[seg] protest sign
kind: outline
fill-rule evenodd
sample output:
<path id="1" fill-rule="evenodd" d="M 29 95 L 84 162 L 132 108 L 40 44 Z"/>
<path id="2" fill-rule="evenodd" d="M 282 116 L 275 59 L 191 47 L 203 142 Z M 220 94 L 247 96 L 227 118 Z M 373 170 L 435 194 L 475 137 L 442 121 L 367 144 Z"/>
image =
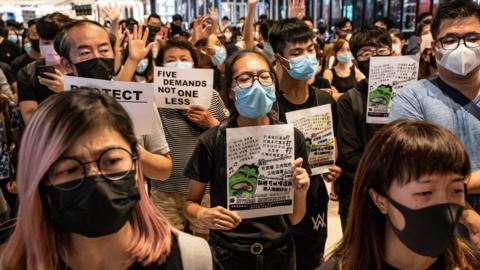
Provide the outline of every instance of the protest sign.
<path id="1" fill-rule="evenodd" d="M 213 70 L 209 69 L 188 69 L 174 68 L 156 67 L 154 72 L 155 98 L 155 102 L 158 108 L 188 109 L 190 105 L 201 105 L 209 109 L 213 88 Z"/>
<path id="2" fill-rule="evenodd" d="M 226 129 L 227 141 L 227 191 L 228 197 L 227 202 L 228 210 L 237 211 L 241 218 L 250 218 L 293 213 L 293 194 L 291 165 L 294 159 L 294 132 L 293 125 L 277 125 L 231 128 Z"/>
<path id="3" fill-rule="evenodd" d="M 153 102 L 153 85 L 144 83 L 123 82 L 117 81 L 103 80 L 79 77 L 65 76 L 64 79 L 64 90 L 74 90 L 80 88 L 86 88 L 93 89 L 113 97 L 123 106 L 128 113 L 135 127 L 135 129 L 138 135 L 146 135 L 151 133 L 152 129 L 152 125 L 154 117 L 155 109 Z"/>
<path id="4" fill-rule="evenodd" d="M 305 141 L 310 167 L 313 175 L 329 172 L 328 168 L 335 163 L 335 140 L 333 128 L 333 118 L 330 104 L 319 106 L 302 110 L 299 110 L 286 113 L 286 118 L 288 123 L 292 124 L 304 134 Z"/>
<path id="5" fill-rule="evenodd" d="M 418 77 L 419 61 L 419 57 L 414 55 L 408 55 L 410 56 L 380 57 L 374 57 L 370 58 L 370 62 L 368 88 L 367 111 L 367 123 L 378 124 L 387 124 L 391 106 L 391 101 L 397 91 L 407 84 L 416 81 Z"/>

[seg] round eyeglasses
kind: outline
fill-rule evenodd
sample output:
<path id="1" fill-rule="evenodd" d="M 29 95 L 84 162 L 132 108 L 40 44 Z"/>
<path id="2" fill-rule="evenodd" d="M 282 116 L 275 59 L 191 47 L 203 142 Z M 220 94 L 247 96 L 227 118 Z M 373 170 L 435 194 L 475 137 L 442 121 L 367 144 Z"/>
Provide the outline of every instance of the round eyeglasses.
<path id="1" fill-rule="evenodd" d="M 119 147 L 115 147 L 113 148 L 109 148 L 102 152 L 96 160 L 84 162 L 72 157 L 64 157 L 57 160 L 50 168 L 48 172 L 47 184 L 63 191 L 68 191 L 73 190 L 81 186 L 85 179 L 88 171 L 86 164 L 95 163 L 99 171 L 103 177 L 109 180 L 114 181 L 122 179 L 134 169 L 135 161 L 139 158 L 127 150 Z"/>
<path id="2" fill-rule="evenodd" d="M 262 71 L 257 75 L 250 73 L 244 73 L 237 76 L 234 79 L 238 87 L 242 89 L 249 88 L 252 86 L 255 80 L 258 80 L 259 83 L 264 86 L 269 86 L 273 85 L 275 80 L 275 76 L 273 72 L 267 71 Z"/>
<path id="3" fill-rule="evenodd" d="M 363 50 L 356 54 L 359 61 L 365 61 L 369 59 L 373 56 L 389 56 L 391 53 L 391 49 L 388 47 L 380 47 L 378 48 L 372 47 Z"/>

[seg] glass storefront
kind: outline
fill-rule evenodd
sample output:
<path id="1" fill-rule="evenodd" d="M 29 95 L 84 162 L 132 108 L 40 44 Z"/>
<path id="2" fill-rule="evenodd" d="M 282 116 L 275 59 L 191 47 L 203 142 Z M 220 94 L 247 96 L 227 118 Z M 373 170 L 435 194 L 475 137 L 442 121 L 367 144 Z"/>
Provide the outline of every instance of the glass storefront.
<path id="1" fill-rule="evenodd" d="M 387 17 L 393 20 L 394 24 L 394 28 L 407 32 L 413 32 L 415 25 L 417 16 L 424 12 L 435 12 L 440 0 L 305 0 L 306 10 L 307 15 L 312 17 L 316 23 L 321 19 L 325 21 L 331 29 L 337 19 L 343 16 L 352 20 L 354 27 L 359 27 L 363 25 L 372 23 L 376 19 L 382 17 Z M 180 13 L 189 21 L 196 17 L 208 14 L 208 7 L 212 6 L 214 1 L 217 8 L 217 14 L 219 18 L 227 16 L 235 23 L 242 17 L 246 16 L 247 0 L 164 0 L 162 1 L 156 0 L 156 11 L 164 18 L 169 18 L 176 13 Z M 282 19 L 287 17 L 288 4 L 289 0 L 259 0 L 255 17 L 264 14 L 275 20 Z"/>

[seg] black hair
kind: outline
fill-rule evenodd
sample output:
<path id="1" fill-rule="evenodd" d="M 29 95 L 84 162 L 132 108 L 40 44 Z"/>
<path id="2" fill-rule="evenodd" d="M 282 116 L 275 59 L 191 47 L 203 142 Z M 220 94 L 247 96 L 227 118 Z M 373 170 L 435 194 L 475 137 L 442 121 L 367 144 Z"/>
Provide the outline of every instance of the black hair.
<path id="1" fill-rule="evenodd" d="M 341 19 L 340 17 L 334 25 L 335 29 L 341 29 L 345 27 L 348 23 L 352 24 L 352 21 L 349 19 L 345 17 L 342 17 Z"/>
<path id="2" fill-rule="evenodd" d="M 110 45 L 112 46 L 112 50 L 114 49 L 116 40 L 114 34 L 110 32 L 98 22 L 89 20 L 77 20 L 66 24 L 61 30 L 61 32 L 56 35 L 54 42 L 54 47 L 56 52 L 61 56 L 69 60 L 70 60 L 69 54 L 70 50 L 70 38 L 68 35 L 69 31 L 73 28 L 82 26 L 90 24 L 97 26 L 104 30 L 107 34 L 109 38 Z"/>
<path id="3" fill-rule="evenodd" d="M 260 25 L 259 31 L 262 36 L 264 40 L 265 41 L 269 41 L 269 31 L 273 25 L 274 23 L 274 21 L 272 20 L 267 20 L 269 19 L 262 21 Z"/>
<path id="4" fill-rule="evenodd" d="M 276 76 L 274 68 L 272 64 L 268 59 L 263 53 L 253 49 L 254 50 L 241 50 L 236 52 L 226 60 L 225 65 L 225 72 L 224 76 L 225 80 L 224 87 L 224 92 L 226 95 L 226 104 L 225 104 L 231 113 L 231 116 L 237 113 L 234 102 L 230 97 L 230 93 L 232 90 L 232 84 L 234 79 L 233 76 L 233 67 L 236 62 L 242 58 L 253 54 L 261 57 L 265 62 L 268 66 L 270 71 Z M 277 94 L 279 90 L 279 83 L 276 77 L 274 79 L 275 83 L 275 87 Z"/>
<path id="5" fill-rule="evenodd" d="M 161 19 L 159 15 L 154 13 L 153 13 L 149 15 L 147 19 L 147 23 L 151 18 L 154 18 L 160 20 L 161 23 Z"/>
<path id="6" fill-rule="evenodd" d="M 261 14 L 263 15 L 260 15 L 258 19 L 259 19 L 259 21 L 269 20 L 268 19 L 268 18 L 266 14 Z"/>
<path id="7" fill-rule="evenodd" d="M 179 14 L 176 14 L 172 16 L 172 21 L 177 21 L 178 20 L 183 21 L 183 17 Z"/>
<path id="8" fill-rule="evenodd" d="M 424 20 L 426 18 L 433 15 L 432 13 L 428 12 L 425 12 L 421 13 L 418 17 L 418 22 L 420 22 Z"/>
<path id="9" fill-rule="evenodd" d="M 37 19 L 31 19 L 33 20 L 29 20 L 27 23 L 27 28 L 30 28 L 32 26 L 37 25 Z"/>
<path id="10" fill-rule="evenodd" d="M 54 13 L 46 15 L 40 18 L 37 23 L 37 31 L 41 39 L 46 40 L 53 40 L 57 34 L 61 30 L 63 26 L 72 21 L 70 17 L 58 12 L 54 12 Z"/>
<path id="11" fill-rule="evenodd" d="M 327 29 L 327 25 L 324 20 L 319 20 L 317 24 L 317 27 L 319 34 L 323 34 L 322 35 L 326 33 Z"/>
<path id="12" fill-rule="evenodd" d="M 304 21 L 310 21 L 313 25 L 314 23 L 313 18 L 312 18 L 308 16 L 305 16 L 301 19 Z"/>
<path id="13" fill-rule="evenodd" d="M 368 46 L 373 46 L 386 45 L 391 49 L 392 45 L 392 41 L 389 33 L 383 29 L 377 27 L 369 26 L 364 26 L 353 33 L 351 38 L 349 42 L 349 46 L 352 53 L 355 58 L 356 58 L 358 50 L 363 47 Z"/>
<path id="14" fill-rule="evenodd" d="M 392 28 L 394 23 L 393 22 L 390 18 L 385 17 L 381 17 L 379 18 L 374 21 L 374 24 L 378 22 L 380 22 L 385 25 L 387 29 L 386 29 L 387 31 L 391 29 Z"/>
<path id="15" fill-rule="evenodd" d="M 416 27 L 415 35 L 419 37 L 420 36 L 421 36 L 423 31 L 425 27 L 425 26 L 433 24 L 432 23 L 432 21 L 428 19 L 426 20 L 424 20 L 417 24 L 417 29 Z"/>
<path id="16" fill-rule="evenodd" d="M 301 20 L 297 18 L 290 18 L 281 20 L 273 24 L 269 32 L 268 39 L 275 53 L 283 55 L 283 50 L 285 49 L 287 42 L 296 43 L 305 43 L 313 39 L 315 35 L 311 29 Z"/>
<path id="17" fill-rule="evenodd" d="M 160 47 L 156 60 L 156 66 L 163 66 L 165 52 L 168 50 L 172 48 L 176 48 L 188 50 L 190 53 L 194 63 L 194 68 L 198 67 L 198 64 L 199 60 L 197 52 L 191 44 L 191 43 L 187 41 L 179 40 L 172 39 L 165 42 L 167 43 L 161 47 Z"/>
<path id="18" fill-rule="evenodd" d="M 244 17 L 240 17 L 238 20 L 238 21 L 247 19 Z"/>
<path id="19" fill-rule="evenodd" d="M 229 21 L 230 20 L 228 16 L 224 16 L 223 18 L 222 16 L 222 20 L 228 20 Z"/>
<path id="20" fill-rule="evenodd" d="M 444 2 L 438 7 L 436 15 L 433 20 L 431 28 L 432 38 L 436 39 L 439 32 L 441 24 L 444 20 L 465 18 L 473 16 L 480 20 L 480 9 L 478 4 L 473 1 L 467 0 L 454 0 L 456 1 Z"/>

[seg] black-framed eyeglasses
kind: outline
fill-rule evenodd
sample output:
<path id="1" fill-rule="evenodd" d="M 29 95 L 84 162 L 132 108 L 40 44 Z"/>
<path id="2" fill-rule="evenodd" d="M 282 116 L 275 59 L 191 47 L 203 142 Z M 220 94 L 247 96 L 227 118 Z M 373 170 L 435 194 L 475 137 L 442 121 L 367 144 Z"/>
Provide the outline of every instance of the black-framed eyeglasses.
<path id="1" fill-rule="evenodd" d="M 461 36 L 452 35 L 448 35 L 444 37 L 438 39 L 438 41 L 441 45 L 442 48 L 448 50 L 454 50 L 458 48 L 460 44 L 461 39 L 462 40 L 464 45 L 469 48 L 475 48 L 480 47 L 480 33 L 468 33 L 468 34 Z"/>
<path id="2" fill-rule="evenodd" d="M 369 59 L 373 56 L 389 56 L 391 53 L 391 48 L 387 47 L 369 47 L 357 53 L 357 57 L 359 61 L 364 61 Z"/>
<path id="3" fill-rule="evenodd" d="M 63 157 L 57 160 L 50 168 L 48 172 L 47 184 L 63 191 L 71 191 L 81 186 L 87 175 L 87 164 L 95 163 L 99 171 L 103 177 L 109 180 L 114 181 L 122 179 L 133 170 L 138 156 L 123 148 L 119 147 L 112 147 L 104 150 L 96 160 L 83 162 L 76 158 L 72 157 Z"/>
<path id="4" fill-rule="evenodd" d="M 234 78 L 234 80 L 239 88 L 243 89 L 248 88 L 252 86 L 255 80 L 257 80 L 261 85 L 266 86 L 270 86 L 274 84 L 275 80 L 275 76 L 273 72 L 267 71 L 263 71 L 256 75 L 252 73 L 244 73 L 239 75 Z"/>

